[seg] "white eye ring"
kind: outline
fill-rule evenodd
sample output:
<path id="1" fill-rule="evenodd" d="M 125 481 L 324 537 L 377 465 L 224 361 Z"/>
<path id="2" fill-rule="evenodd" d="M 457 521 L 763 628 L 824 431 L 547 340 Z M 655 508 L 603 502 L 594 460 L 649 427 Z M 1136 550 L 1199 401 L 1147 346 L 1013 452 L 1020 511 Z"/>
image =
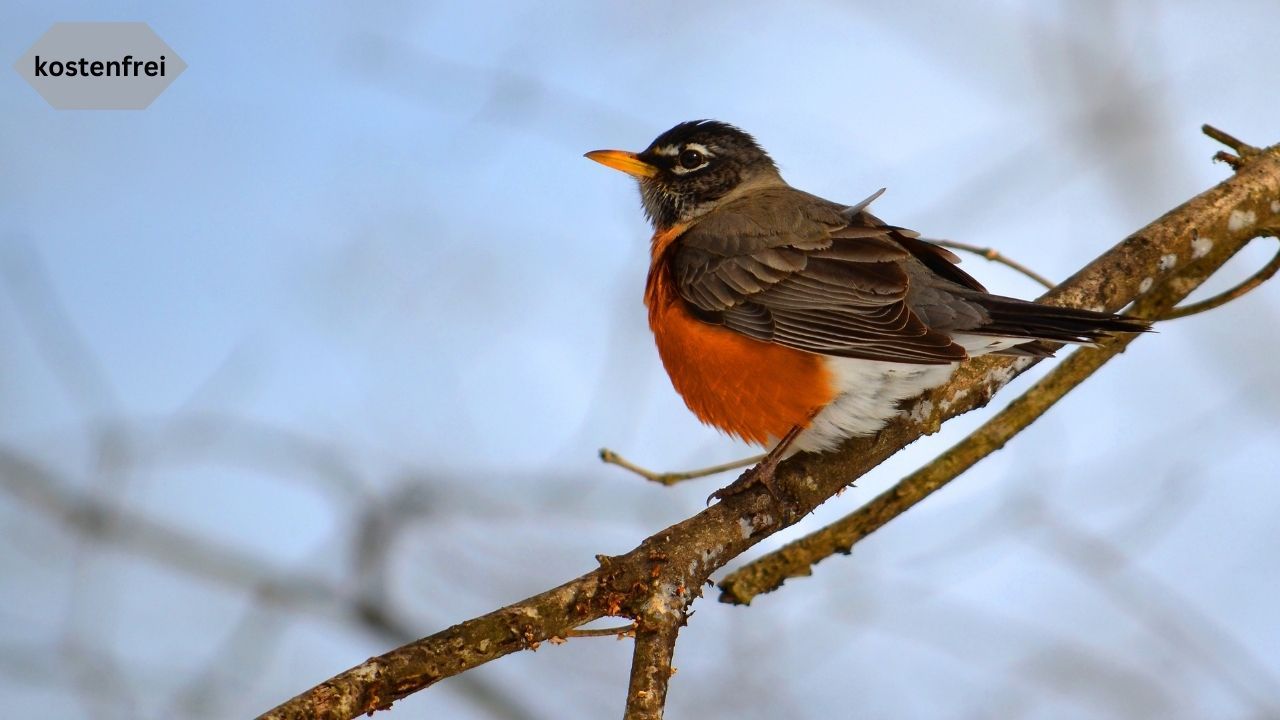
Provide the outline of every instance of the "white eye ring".
<path id="1" fill-rule="evenodd" d="M 673 165 L 672 170 L 676 175 L 682 175 L 700 170 L 708 165 L 713 155 L 705 146 L 697 143 L 688 143 L 678 150 L 677 164 Z"/>

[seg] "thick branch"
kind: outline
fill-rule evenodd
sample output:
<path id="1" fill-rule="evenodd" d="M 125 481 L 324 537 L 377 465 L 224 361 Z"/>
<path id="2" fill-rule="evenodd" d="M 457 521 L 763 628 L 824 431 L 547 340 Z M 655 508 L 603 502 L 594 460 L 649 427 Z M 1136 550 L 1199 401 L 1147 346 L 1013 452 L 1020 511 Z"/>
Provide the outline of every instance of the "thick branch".
<path id="1" fill-rule="evenodd" d="M 272 720 L 291 718 L 349 718 L 384 707 L 441 679 L 518 649 L 528 648 L 605 614 L 644 618 L 646 602 L 676 594 L 686 602 L 715 570 L 766 537 L 790 525 L 911 441 L 935 430 L 946 419 L 985 404 L 993 393 L 1030 365 L 1026 360 L 981 358 L 964 365 L 948 385 L 926 395 L 874 437 L 854 439 L 833 454 L 794 457 L 780 466 L 775 481 L 777 497 L 761 486 L 730 497 L 654 535 L 626 555 L 604 559 L 601 567 L 554 589 L 372 659 L 279 706 L 262 717 Z M 1176 303 L 1256 234 L 1258 220 L 1269 217 L 1272 202 L 1280 201 L 1280 149 L 1274 147 L 1243 159 L 1238 174 L 1169 213 L 1113 248 L 1050 293 L 1049 302 L 1115 310 L 1157 286 Z"/>

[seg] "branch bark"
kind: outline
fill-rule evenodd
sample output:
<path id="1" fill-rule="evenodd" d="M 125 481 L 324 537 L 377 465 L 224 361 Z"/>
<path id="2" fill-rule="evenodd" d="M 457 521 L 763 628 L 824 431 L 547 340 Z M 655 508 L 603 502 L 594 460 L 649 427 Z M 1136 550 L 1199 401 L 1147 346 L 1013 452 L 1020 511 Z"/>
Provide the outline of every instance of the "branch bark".
<path id="1" fill-rule="evenodd" d="M 630 717 L 661 717 L 672 648 L 688 607 L 712 573 L 765 538 L 789 526 L 919 436 L 935 432 L 944 420 L 986 404 L 995 392 L 1032 364 L 1028 359 L 979 358 L 963 365 L 949 384 L 922 396 L 875 437 L 851 439 L 837 452 L 817 456 L 801 455 L 782 463 L 776 477 L 777 496 L 760 486 L 730 497 L 650 537 L 624 556 L 598 558 L 601 566 L 562 585 L 366 661 L 262 715 L 261 720 L 349 718 L 389 707 L 394 701 L 490 660 L 565 635 L 569 630 L 607 614 L 637 619 L 636 665 L 632 673 L 631 694 L 656 691 L 645 704 L 628 702 Z M 1175 305 L 1254 237 L 1272 233 L 1280 220 L 1280 146 L 1260 150 L 1239 144 L 1236 174 L 1133 234 L 1045 296 L 1048 303 L 1116 310 L 1145 295 L 1141 308 L 1159 314 Z M 1083 372 L 1076 382 L 1124 348 L 1122 344 L 1078 351 L 1070 362 L 1076 370 L 1056 372 L 1045 379 Z M 929 482 L 903 491 L 902 501 L 874 510 L 877 527 L 925 496 Z M 680 608 L 673 623 L 670 608 Z"/>
<path id="2" fill-rule="evenodd" d="M 672 663 L 678 632 L 684 621 L 684 603 L 682 599 L 674 609 L 675 616 L 648 620 L 637 630 L 624 720 L 659 720 L 663 717 L 669 680 L 675 671 Z"/>

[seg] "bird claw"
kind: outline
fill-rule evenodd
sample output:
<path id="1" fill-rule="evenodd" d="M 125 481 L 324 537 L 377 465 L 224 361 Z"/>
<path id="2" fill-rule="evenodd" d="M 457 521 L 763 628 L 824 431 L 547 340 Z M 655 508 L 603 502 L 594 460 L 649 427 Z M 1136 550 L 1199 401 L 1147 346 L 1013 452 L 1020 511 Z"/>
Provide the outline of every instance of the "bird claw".
<path id="1" fill-rule="evenodd" d="M 777 466 L 777 461 L 767 457 L 765 460 L 743 472 L 735 481 L 711 494 L 707 499 L 708 506 L 713 500 L 723 500 L 742 493 L 757 485 L 762 485 L 776 501 L 780 498 L 775 480 L 775 473 Z"/>

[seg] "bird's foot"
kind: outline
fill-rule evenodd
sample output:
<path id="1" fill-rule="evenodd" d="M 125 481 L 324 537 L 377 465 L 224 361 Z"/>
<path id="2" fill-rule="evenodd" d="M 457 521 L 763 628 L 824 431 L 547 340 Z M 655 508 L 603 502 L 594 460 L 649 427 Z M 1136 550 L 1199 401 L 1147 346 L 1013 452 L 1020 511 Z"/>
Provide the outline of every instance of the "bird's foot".
<path id="1" fill-rule="evenodd" d="M 763 485 L 772 497 L 779 499 L 778 489 L 775 483 L 775 474 L 779 461 L 778 457 L 771 454 L 757 464 L 744 472 L 732 483 L 718 490 L 706 499 L 708 504 L 715 500 L 723 500 L 746 491 L 757 485 Z"/>

